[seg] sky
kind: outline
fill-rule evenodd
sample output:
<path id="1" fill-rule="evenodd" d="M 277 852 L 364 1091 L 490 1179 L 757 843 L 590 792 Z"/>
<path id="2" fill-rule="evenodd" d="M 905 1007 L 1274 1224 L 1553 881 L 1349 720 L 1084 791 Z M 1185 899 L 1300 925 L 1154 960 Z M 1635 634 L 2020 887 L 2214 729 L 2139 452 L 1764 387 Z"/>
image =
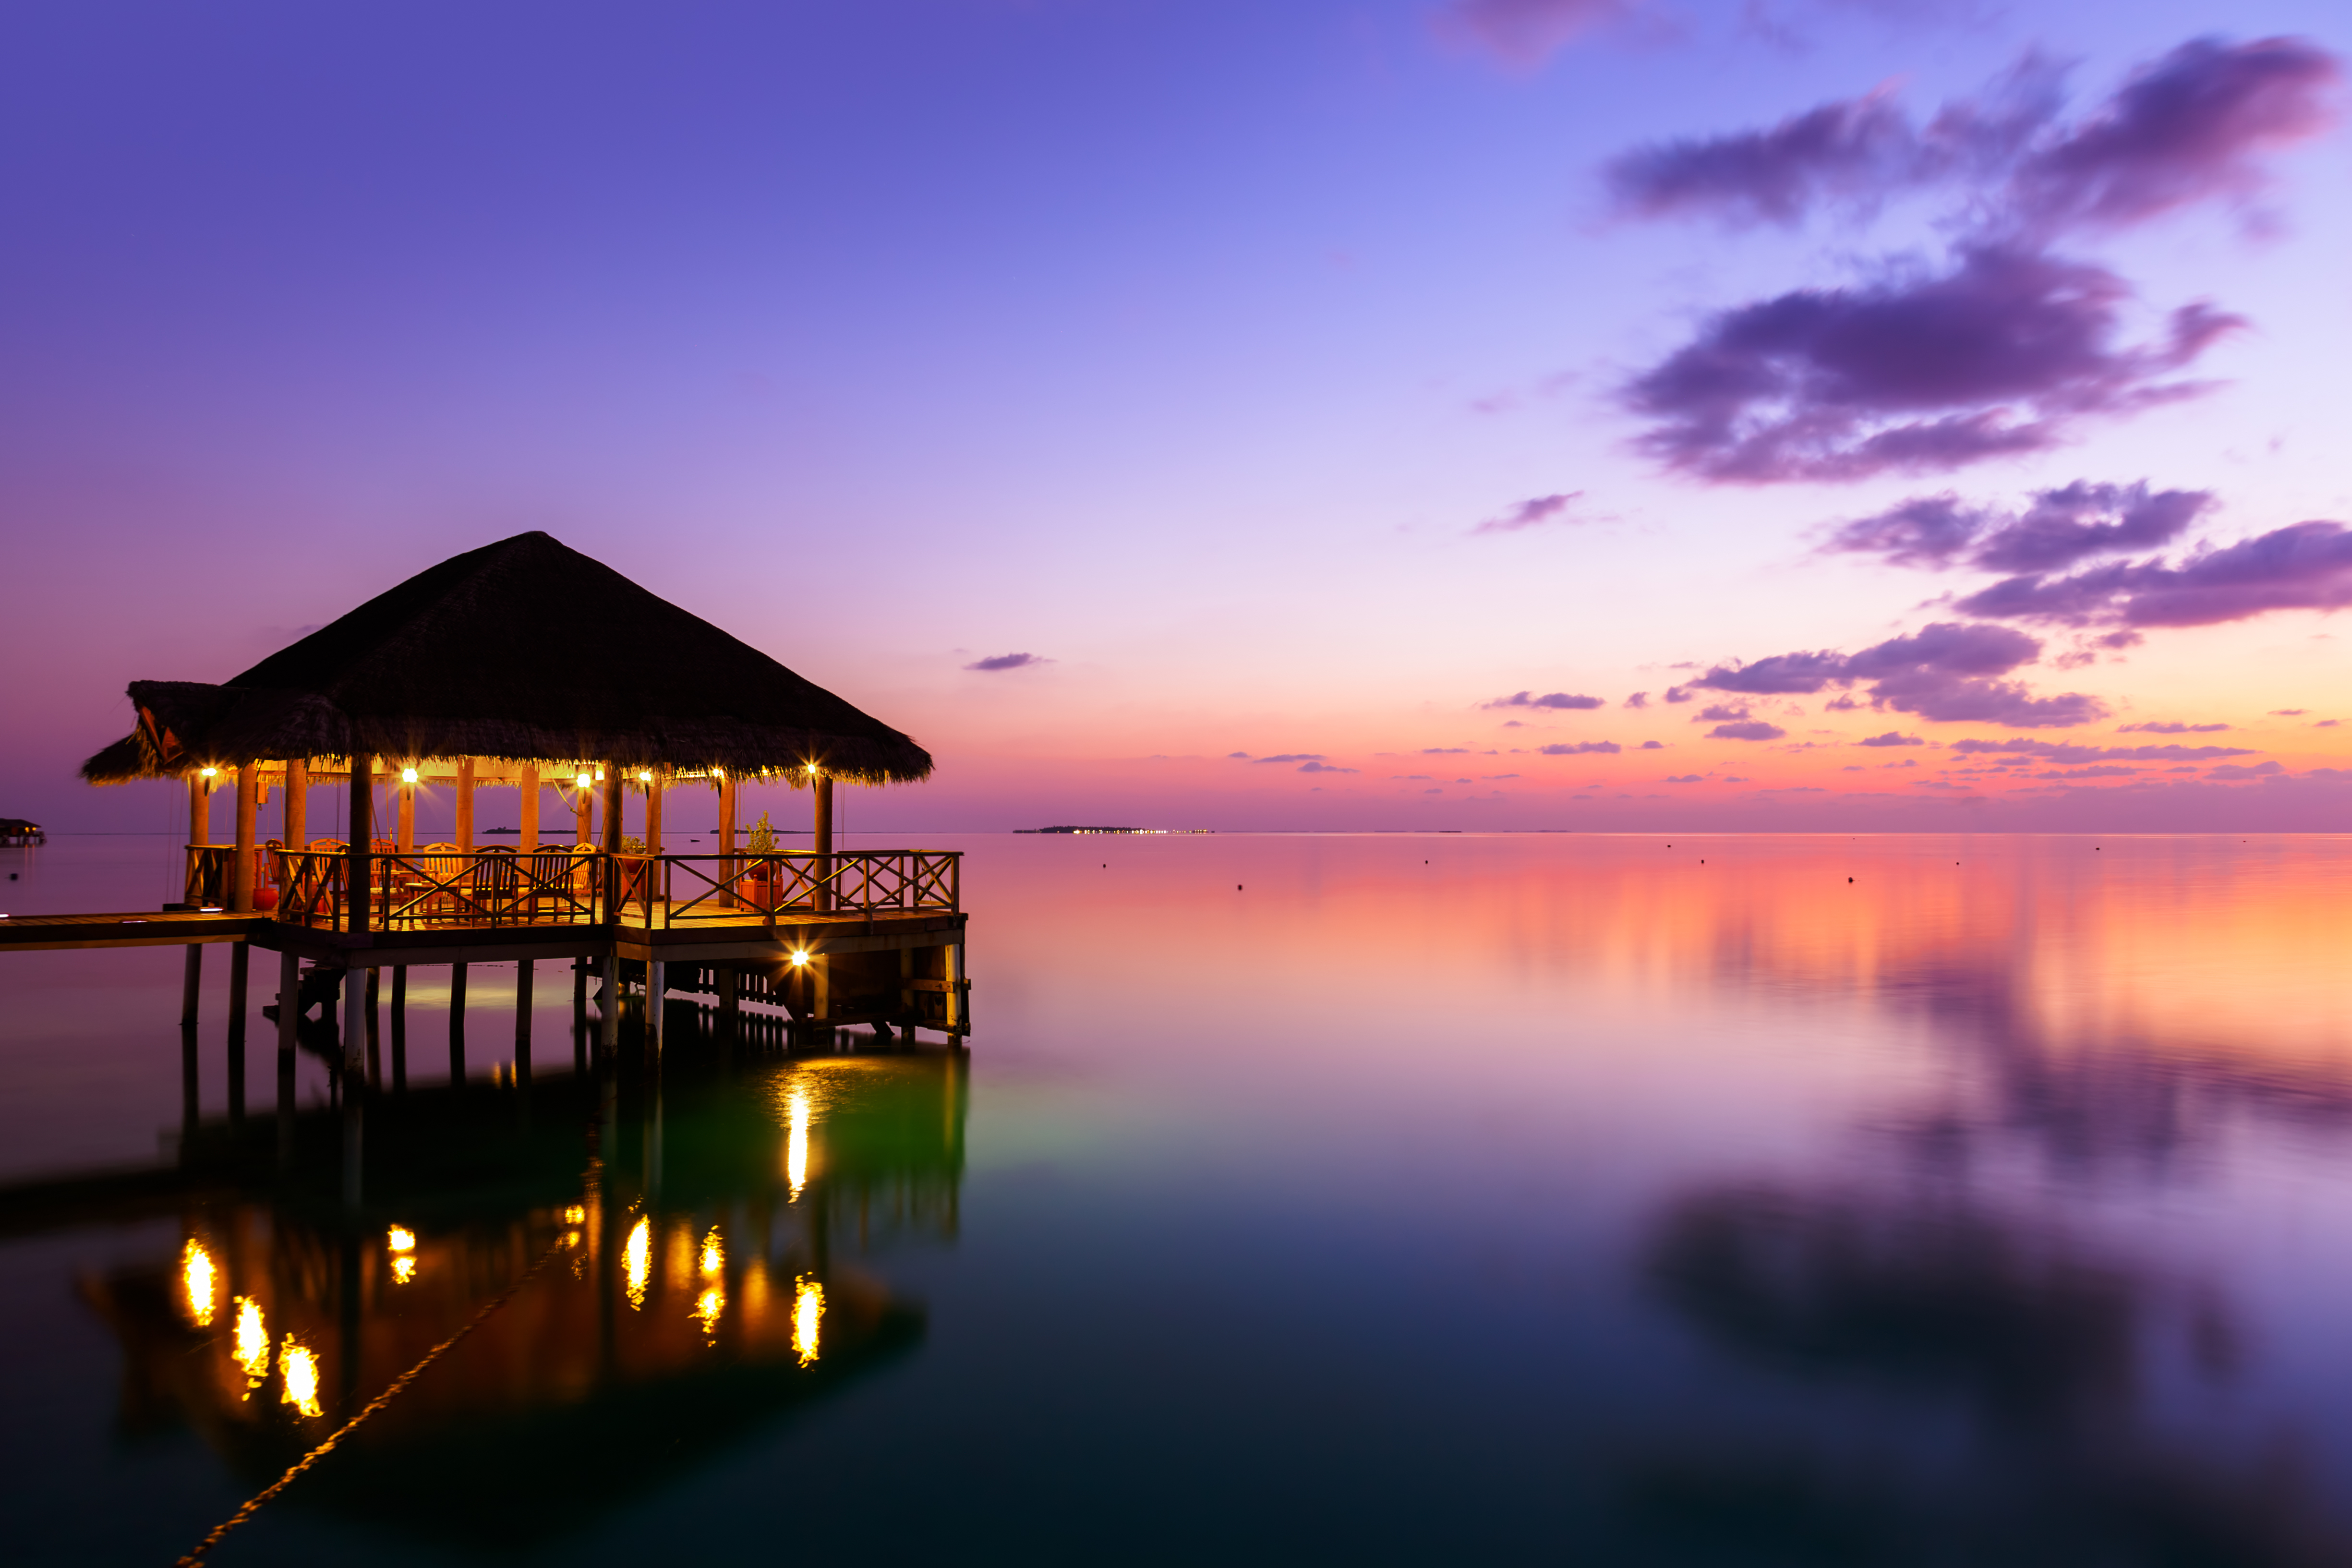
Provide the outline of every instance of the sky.
<path id="1" fill-rule="evenodd" d="M 2352 344 L 2349 10 L 2337 0 L 2136 0 L 2049 6 L 1935 0 L 875 0 L 858 4 L 86 4 L 0 13 L 0 811 L 69 830 L 153 830 L 169 820 L 169 786 L 84 787 L 74 767 L 129 727 L 131 679 L 221 679 L 438 559 L 542 528 L 915 736 L 939 762 L 926 784 L 844 794 L 852 831 L 982 830 L 1073 822 L 1251 829 L 2334 830 L 2352 822 L 2352 737 L 2338 605 L 2352 604 L 2352 481 L 2341 452 Z"/>

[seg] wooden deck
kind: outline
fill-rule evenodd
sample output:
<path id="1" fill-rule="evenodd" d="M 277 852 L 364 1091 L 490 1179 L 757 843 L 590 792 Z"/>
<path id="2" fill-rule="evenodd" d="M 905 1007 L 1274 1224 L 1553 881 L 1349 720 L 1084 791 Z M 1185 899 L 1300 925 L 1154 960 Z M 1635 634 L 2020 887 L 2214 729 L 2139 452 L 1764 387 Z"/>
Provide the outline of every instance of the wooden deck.
<path id="1" fill-rule="evenodd" d="M 221 912 L 159 911 L 137 913 L 84 913 L 12 916 L 0 920 L 0 951 L 15 951 L 174 946 L 258 940 L 260 928 L 276 924 L 268 917 Z"/>

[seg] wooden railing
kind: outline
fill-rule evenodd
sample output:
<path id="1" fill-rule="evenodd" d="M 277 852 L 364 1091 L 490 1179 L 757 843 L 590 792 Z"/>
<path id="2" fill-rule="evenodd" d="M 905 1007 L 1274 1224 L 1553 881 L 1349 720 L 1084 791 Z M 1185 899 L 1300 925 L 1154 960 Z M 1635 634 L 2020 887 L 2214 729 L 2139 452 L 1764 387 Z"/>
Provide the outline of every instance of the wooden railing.
<path id="1" fill-rule="evenodd" d="M 618 856 L 616 905 L 622 922 L 661 929 L 701 923 L 740 921 L 750 916 L 771 921 L 815 915 L 927 910 L 950 912 L 960 909 L 960 852 L 898 850 L 836 850 L 828 852 L 792 851 L 730 856 Z"/>
<path id="2" fill-rule="evenodd" d="M 889 850 L 795 851 L 728 857 L 619 855 L 561 848 L 524 851 L 499 848 L 483 851 L 372 852 L 367 926 L 375 931 L 595 924 L 609 919 L 645 929 L 799 919 L 813 915 L 959 910 L 961 853 Z M 321 930 L 349 930 L 349 854 L 343 850 L 271 851 L 269 881 L 277 889 L 275 917 L 283 923 Z M 191 849 L 191 902 L 201 856 L 226 897 L 229 851 Z"/>
<path id="3" fill-rule="evenodd" d="M 183 900 L 189 908 L 224 909 L 228 903 L 235 850 L 233 846 L 208 846 L 186 845 L 186 862 Z"/>

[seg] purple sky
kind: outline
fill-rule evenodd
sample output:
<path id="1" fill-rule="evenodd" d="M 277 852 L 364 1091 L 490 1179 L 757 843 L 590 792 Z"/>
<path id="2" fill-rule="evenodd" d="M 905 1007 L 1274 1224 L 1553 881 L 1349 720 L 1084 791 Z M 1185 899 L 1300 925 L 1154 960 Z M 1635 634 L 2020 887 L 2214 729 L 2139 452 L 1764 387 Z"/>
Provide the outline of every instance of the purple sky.
<path id="1" fill-rule="evenodd" d="M 434 560 L 527 528 L 545 528 L 918 736 L 940 760 L 935 783 L 853 802 L 853 826 L 909 831 L 1108 820 L 1235 827 L 2341 826 L 2352 814 L 2336 607 L 2352 603 L 2352 481 L 2340 457 L 2352 340 L 2346 82 L 2352 11 L 2331 0 L 2009 6 L 1955 0 L 943 0 L 919 5 L 89 4 L 0 20 L 0 516 L 5 519 L 0 813 L 87 828 L 159 826 L 161 790 L 88 791 L 72 766 L 127 727 L 130 679 L 219 679 Z"/>

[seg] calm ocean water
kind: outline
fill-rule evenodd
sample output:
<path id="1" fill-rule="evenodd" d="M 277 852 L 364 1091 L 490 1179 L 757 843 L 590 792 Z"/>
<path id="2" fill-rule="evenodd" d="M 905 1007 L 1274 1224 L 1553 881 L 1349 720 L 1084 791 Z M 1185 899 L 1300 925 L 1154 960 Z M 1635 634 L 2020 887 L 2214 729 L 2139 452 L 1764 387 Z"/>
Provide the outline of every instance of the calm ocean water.
<path id="1" fill-rule="evenodd" d="M 511 968 L 473 971 L 463 1084 L 450 1086 L 446 972 L 418 972 L 406 1023 L 407 1089 L 369 1101 L 367 1204 L 354 1221 L 338 1202 L 329 1079 L 306 1056 L 293 1175 L 237 1181 L 274 1147 L 274 1045 L 257 1017 L 245 1121 L 228 1114 L 225 949 L 211 950 L 191 1118 L 177 1019 L 180 952 L 0 954 L 0 1559 L 23 1563 L 168 1563 L 443 1340 L 479 1326 L 216 1552 L 220 1564 L 732 1562 L 2291 1564 L 2352 1561 L 2352 838 L 1438 836 L 924 839 L 965 851 L 975 1033 L 970 1054 L 729 1051 L 684 1023 L 656 1070 L 627 1035 L 614 1072 L 574 1076 L 568 986 L 542 966 L 529 1083 L 511 1071 Z M 65 838 L 0 855 L 0 910 L 152 907 L 170 875 L 161 839 Z"/>

